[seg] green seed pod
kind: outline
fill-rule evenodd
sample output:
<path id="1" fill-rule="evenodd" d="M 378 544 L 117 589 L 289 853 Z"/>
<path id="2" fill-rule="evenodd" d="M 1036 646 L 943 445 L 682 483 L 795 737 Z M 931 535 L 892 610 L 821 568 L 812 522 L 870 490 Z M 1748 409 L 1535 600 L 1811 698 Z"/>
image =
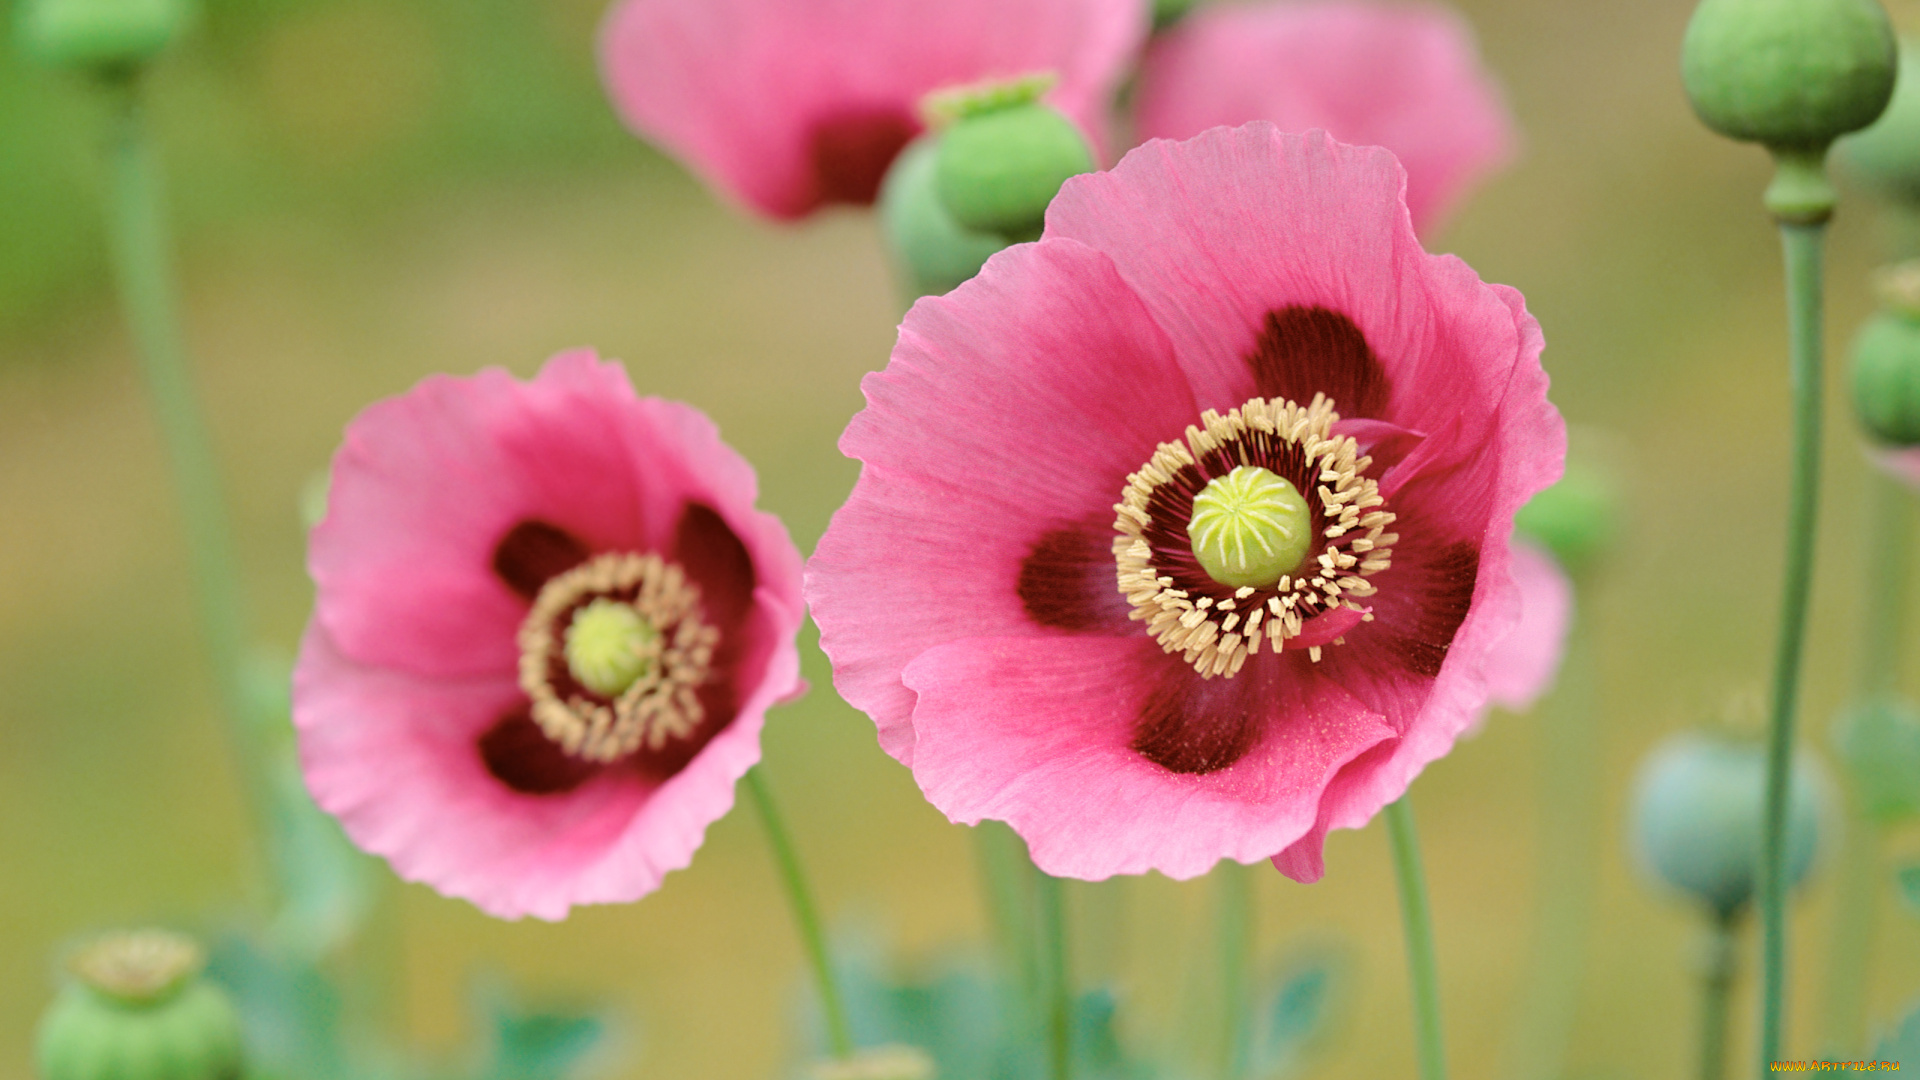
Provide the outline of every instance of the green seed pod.
<path id="1" fill-rule="evenodd" d="M 1901 77 L 1896 80 L 1892 98 L 1884 113 L 1872 125 L 1840 141 L 1836 149 L 1848 174 L 1884 197 L 1920 206 L 1920 69 L 1920 47 L 1904 40 L 1899 47 Z"/>
<path id="2" fill-rule="evenodd" d="M 881 227 L 910 298 L 947 292 L 974 276 L 992 254 L 1007 246 L 1008 240 L 996 235 L 968 231 L 957 224 L 947 212 L 934 189 L 934 171 L 939 135 L 924 135 L 900 152 L 882 185 L 878 205 Z"/>
<path id="3" fill-rule="evenodd" d="M 1834 746 L 1852 782 L 1849 789 L 1865 816 L 1884 825 L 1920 815 L 1920 714 L 1911 703 L 1893 698 L 1884 698 L 1851 707 L 1838 718 L 1833 729 Z"/>
<path id="4" fill-rule="evenodd" d="M 1760 862 L 1766 761 L 1762 745 L 1698 732 L 1685 732 L 1668 739 L 1655 749 L 1640 769 L 1633 800 L 1632 838 L 1639 860 L 1653 877 L 1702 901 L 1719 915 L 1730 916 L 1745 907 L 1756 890 Z M 1790 885 L 1803 879 L 1813 862 L 1828 788 L 1810 759 L 1796 754 L 1788 783 L 1787 874 Z"/>
<path id="5" fill-rule="evenodd" d="M 1565 472 L 1559 482 L 1535 495 L 1515 516 L 1516 530 L 1548 548 L 1565 569 L 1576 572 L 1590 566 L 1609 547 L 1617 531 L 1616 521 L 1617 493 L 1612 476 L 1585 457 L 1569 456 Z"/>
<path id="6" fill-rule="evenodd" d="M 1852 351 L 1849 380 L 1857 418 L 1863 429 L 1876 441 L 1897 446 L 1920 445 L 1920 319 L 1903 313 L 1883 310 L 1868 320 L 1857 334 Z"/>
<path id="7" fill-rule="evenodd" d="M 976 232 L 996 234 L 1014 241 L 1037 239 L 1043 226 L 1046 208 L 1066 178 L 1094 170 L 1095 164 L 1089 145 L 1073 123 L 1053 108 L 1032 101 L 966 114 L 941 133 L 935 158 L 934 186 L 942 206 L 960 227 Z"/>
<path id="8" fill-rule="evenodd" d="M 1895 39 L 1886 14 L 1875 0 L 1701 0 L 1687 28 L 1682 47 L 1682 79 L 1696 113 L 1711 129 L 1735 139 L 1758 142 L 1775 149 L 1824 150 L 1836 137 L 1869 126 L 1883 111 L 1892 93 L 1897 64 Z"/>
<path id="9" fill-rule="evenodd" d="M 17 12 L 19 37 L 26 53 L 50 65 L 100 69 L 127 69 L 154 57 L 179 35 L 189 19 L 185 0 L 24 0 Z"/>
<path id="10" fill-rule="evenodd" d="M 204 957 L 196 944 L 185 938 L 158 930 L 112 935 L 81 950 L 70 963 L 75 980 L 62 989 L 40 1023 L 36 1047 L 36 1066 L 40 1080 L 237 1080 L 242 1074 L 239 1027 L 233 1008 L 222 991 L 199 977 Z"/>

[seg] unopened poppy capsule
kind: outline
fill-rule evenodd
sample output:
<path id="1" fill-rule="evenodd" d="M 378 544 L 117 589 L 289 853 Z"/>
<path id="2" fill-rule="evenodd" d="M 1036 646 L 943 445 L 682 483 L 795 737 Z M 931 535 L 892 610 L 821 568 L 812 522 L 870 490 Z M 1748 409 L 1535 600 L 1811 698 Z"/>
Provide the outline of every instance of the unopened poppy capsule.
<path id="1" fill-rule="evenodd" d="M 1684 732 L 1661 743 L 1641 766 L 1633 801 L 1632 841 L 1642 864 L 1652 877 L 1695 897 L 1725 917 L 1743 910 L 1755 892 L 1759 871 L 1766 762 L 1762 745 L 1696 732 Z M 1808 758 L 1795 758 L 1787 807 L 1786 868 L 1789 885 L 1804 879 L 1815 857 L 1825 787 Z"/>
<path id="2" fill-rule="evenodd" d="M 1689 23 L 1682 46 L 1682 76 L 1690 101 L 1702 121 L 1722 135 L 1779 149 L 1822 150 L 1838 137 L 1865 127 L 1881 115 L 1893 91 L 1897 61 L 1895 40 L 1886 13 L 1875 0 L 1702 0 Z"/>
<path id="3" fill-rule="evenodd" d="M 882 185 L 879 202 L 880 219 L 888 247 L 910 298 L 946 293 L 974 276 L 989 257 L 1009 244 L 1005 237 L 971 231 L 956 223 L 941 202 L 934 186 L 934 169 L 939 136 L 927 134 L 911 144 L 899 155 Z"/>
<path id="4" fill-rule="evenodd" d="M 40 1080 L 238 1080 L 242 1073 L 239 1025 L 231 1005 L 221 989 L 199 977 L 205 956 L 193 941 L 161 930 L 110 935 L 79 951 L 69 965 L 75 980 L 63 989 L 41 1021 L 36 1048 L 36 1066 Z"/>
<path id="5" fill-rule="evenodd" d="M 184 0 L 28 0 L 18 8 L 18 30 L 23 49 L 38 60 L 52 65 L 108 69 L 132 67 L 163 51 L 182 30 L 189 17 Z"/>
<path id="6" fill-rule="evenodd" d="M 942 205 L 960 227 L 1017 240 L 1038 239 L 1047 208 L 1063 182 L 1097 167 L 1085 136 L 1063 113 L 1037 100 L 1053 81 L 1048 77 L 936 95 L 926 109 L 938 123 L 943 113 L 955 118 L 942 132 L 934 164 L 934 186 Z"/>
<path id="7" fill-rule="evenodd" d="M 1836 149 L 1848 174 L 1885 197 L 1911 204 L 1920 204 L 1920 72 L 1912 72 L 1896 80 L 1891 100 L 1882 115 L 1869 126 L 1841 141 Z M 1910 41 L 1900 43 L 1900 66 L 1904 71 L 1920 62 L 1920 48 Z"/>

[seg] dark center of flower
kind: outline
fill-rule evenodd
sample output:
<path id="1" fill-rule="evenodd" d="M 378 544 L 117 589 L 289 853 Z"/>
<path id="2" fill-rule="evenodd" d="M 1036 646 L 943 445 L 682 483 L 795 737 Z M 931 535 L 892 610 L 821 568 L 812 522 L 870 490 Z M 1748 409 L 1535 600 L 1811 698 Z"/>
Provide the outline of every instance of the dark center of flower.
<path id="1" fill-rule="evenodd" d="M 1162 443 L 1142 469 L 1130 476 L 1117 509 L 1115 549 L 1119 590 L 1166 652 L 1177 652 L 1204 677 L 1235 675 L 1265 641 L 1272 652 L 1303 645 L 1317 662 L 1323 643 L 1307 624 L 1343 609 L 1354 622 L 1373 618 L 1358 601 L 1377 591 L 1367 578 L 1387 568 L 1397 535 L 1386 531 L 1393 521 L 1354 439 L 1331 433 L 1340 416 L 1325 395 L 1316 394 L 1309 407 L 1284 399 L 1254 398 L 1224 416 L 1208 409 L 1180 442 Z M 1342 630 L 1327 640 L 1340 645 Z"/>
<path id="2" fill-rule="evenodd" d="M 653 751 L 696 732 L 705 713 L 696 692 L 708 678 L 720 632 L 701 618 L 699 590 L 679 567 L 654 554 L 612 553 L 599 555 L 545 582 L 520 629 L 520 685 L 531 701 L 531 717 L 542 733 L 570 755 L 590 761 L 611 762 L 644 747 Z"/>

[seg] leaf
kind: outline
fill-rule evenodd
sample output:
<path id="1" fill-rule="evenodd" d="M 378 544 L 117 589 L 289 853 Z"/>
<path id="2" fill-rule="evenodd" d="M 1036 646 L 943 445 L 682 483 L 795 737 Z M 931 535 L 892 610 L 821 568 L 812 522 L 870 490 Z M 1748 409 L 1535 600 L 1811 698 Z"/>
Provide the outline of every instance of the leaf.
<path id="1" fill-rule="evenodd" d="M 1920 1002 L 1914 1002 L 1894 1030 L 1883 1036 L 1875 1051 L 1876 1058 L 1881 1061 L 1898 1062 L 1920 1062 Z"/>
<path id="2" fill-rule="evenodd" d="M 1920 814 L 1920 711 L 1901 699 L 1885 697 L 1853 706 L 1840 716 L 1833 728 L 1835 747 L 1846 769 L 1859 804 L 1870 818 L 1885 825 Z"/>
<path id="3" fill-rule="evenodd" d="M 564 1009 L 526 1009 L 518 1006 L 504 990 L 492 989 L 480 993 L 482 1011 L 491 1030 L 491 1054 L 477 1075 L 483 1080 L 557 1080 L 576 1073 L 596 1049 L 602 1046 L 608 1025 L 596 1013 Z"/>
<path id="4" fill-rule="evenodd" d="M 1255 1052 L 1254 1069 L 1256 1075 L 1277 1076 L 1288 1075 L 1300 1068 L 1333 1023 L 1343 1003 L 1345 982 L 1350 965 L 1344 948 L 1316 947 L 1302 951 L 1280 968 L 1268 992 L 1267 1026 Z"/>
<path id="5" fill-rule="evenodd" d="M 327 977 L 309 963 L 277 957 L 239 934 L 216 937 L 209 952 L 208 976 L 228 990 L 238 1012 L 251 1069 L 259 1073 L 292 1080 L 346 1080 L 351 1074 L 342 1028 L 340 994 Z"/>
<path id="6" fill-rule="evenodd" d="M 1896 870 L 1896 880 L 1900 896 L 1909 910 L 1920 915 L 1920 864 L 1910 864 Z"/>

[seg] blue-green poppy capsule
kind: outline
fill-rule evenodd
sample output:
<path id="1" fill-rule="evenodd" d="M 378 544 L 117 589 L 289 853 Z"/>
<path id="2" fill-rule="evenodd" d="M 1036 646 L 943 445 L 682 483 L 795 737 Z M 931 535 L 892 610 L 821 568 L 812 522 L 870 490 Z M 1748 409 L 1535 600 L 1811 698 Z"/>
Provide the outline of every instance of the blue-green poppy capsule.
<path id="1" fill-rule="evenodd" d="M 1745 907 L 1756 890 L 1760 862 L 1766 761 L 1763 745 L 1699 732 L 1685 732 L 1665 740 L 1649 755 L 1639 772 L 1632 803 L 1632 840 L 1638 859 L 1653 877 L 1700 900 L 1717 914 L 1729 917 Z M 1790 885 L 1805 877 L 1814 859 L 1828 788 L 1810 758 L 1796 754 L 1788 783 L 1787 874 Z"/>
<path id="2" fill-rule="evenodd" d="M 1895 38 L 1885 12 L 1875 0 L 1701 0 L 1688 26 L 1682 46 L 1682 77 L 1695 111 L 1710 128 L 1732 138 L 1760 143 L 1776 150 L 1822 151 L 1841 135 L 1867 127 L 1882 113 L 1893 91 L 1897 63 Z"/>
<path id="3" fill-rule="evenodd" d="M 229 1000 L 219 988 L 199 977 L 204 956 L 193 941 L 161 930 L 110 935 L 80 950 L 69 964 L 75 979 L 61 990 L 40 1023 L 34 1054 L 39 1080 L 238 1080 L 243 1071 L 238 1021 Z"/>
<path id="4" fill-rule="evenodd" d="M 1890 103 L 1880 117 L 1868 127 L 1841 140 L 1835 147 L 1846 173 L 1882 196 L 1906 203 L 1920 205 L 1920 69 L 1920 46 L 1904 40 L 1899 47 L 1899 66 L 1903 74 L 1897 78 Z"/>
<path id="5" fill-rule="evenodd" d="M 1096 169 L 1090 147 L 1077 127 L 1064 114 L 1033 99 L 1002 106 L 969 108 L 941 132 L 935 157 L 934 187 L 942 205 L 957 225 L 972 232 L 995 234 L 1012 241 L 1035 240 L 1042 230 L 1046 208 L 1067 178 Z"/>
<path id="6" fill-rule="evenodd" d="M 110 70 L 131 68 L 157 55 L 175 39 L 189 21 L 186 0 L 23 0 L 17 11 L 17 28 L 22 48 L 29 55 L 50 65 Z"/>
<path id="7" fill-rule="evenodd" d="M 1895 446 L 1920 445 L 1920 310 L 1916 310 L 1920 289 L 1920 264 L 1906 263 L 1882 272 L 1878 280 L 1884 308 L 1869 319 L 1857 333 L 1852 349 L 1849 380 L 1856 415 L 1863 429 L 1876 441 Z"/>
<path id="8" fill-rule="evenodd" d="M 881 187 L 878 208 L 883 234 L 910 298 L 945 293 L 974 276 L 989 257 L 1010 243 L 1000 236 L 966 230 L 952 219 L 934 191 L 934 166 L 940 135 L 928 134 L 914 141 L 898 155 Z"/>

